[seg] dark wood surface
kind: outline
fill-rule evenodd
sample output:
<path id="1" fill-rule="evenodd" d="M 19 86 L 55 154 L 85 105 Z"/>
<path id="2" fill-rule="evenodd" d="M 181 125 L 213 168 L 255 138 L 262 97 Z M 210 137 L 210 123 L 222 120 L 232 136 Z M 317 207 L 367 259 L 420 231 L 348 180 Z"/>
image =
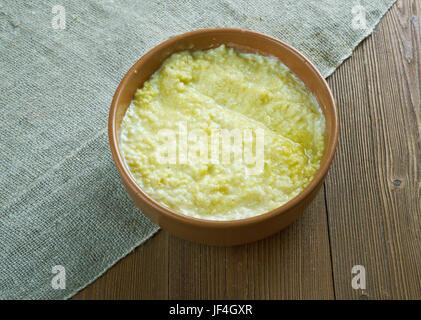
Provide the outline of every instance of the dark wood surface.
<path id="1" fill-rule="evenodd" d="M 247 245 L 227 248 L 211 247 L 182 240 L 161 231 L 114 266 L 96 281 L 76 295 L 75 299 L 407 299 L 421 299 L 421 26 L 421 0 L 399 0 L 385 16 L 370 37 L 357 47 L 354 53 L 328 80 L 339 105 L 341 129 L 339 147 L 323 188 L 311 206 L 299 220 L 285 230 L 267 239 Z M 353 265 L 363 265 L 366 270 L 367 289 L 355 290 L 351 285 Z"/>

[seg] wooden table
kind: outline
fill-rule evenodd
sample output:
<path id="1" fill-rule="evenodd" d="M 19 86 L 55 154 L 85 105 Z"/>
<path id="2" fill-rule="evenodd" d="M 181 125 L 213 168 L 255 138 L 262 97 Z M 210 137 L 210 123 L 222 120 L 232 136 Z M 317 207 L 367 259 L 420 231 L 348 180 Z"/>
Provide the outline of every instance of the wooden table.
<path id="1" fill-rule="evenodd" d="M 227 248 L 211 247 L 182 240 L 162 231 L 119 262 L 96 281 L 76 295 L 76 299 L 333 299 L 421 299 L 421 58 L 421 0 L 401 0 L 391 8 L 370 37 L 357 47 L 353 56 L 344 63 L 328 80 L 339 105 L 341 130 L 337 153 L 322 190 L 303 216 L 287 229 L 267 239 L 247 245 Z M 363 265 L 366 271 L 366 290 L 353 289 L 351 285 L 353 265 Z"/>

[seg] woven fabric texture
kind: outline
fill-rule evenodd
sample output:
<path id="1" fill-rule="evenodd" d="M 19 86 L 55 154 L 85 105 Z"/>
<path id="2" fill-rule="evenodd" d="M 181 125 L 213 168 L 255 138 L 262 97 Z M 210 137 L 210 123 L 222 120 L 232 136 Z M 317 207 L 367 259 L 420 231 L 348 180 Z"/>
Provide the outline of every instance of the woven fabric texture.
<path id="1" fill-rule="evenodd" d="M 319 69 L 324 76 L 329 76 L 352 51 L 359 42 L 370 33 L 395 0 L 366 0 L 362 1 L 336 0 L 212 0 L 177 1 L 173 0 L 115 1 L 72 0 L 60 2 L 52 1 L 23 1 L 1 0 L 0 5 L 0 218 L 0 299 L 62 299 L 70 297 L 95 279 L 116 262 L 154 234 L 159 229 L 143 215 L 126 194 L 113 163 L 109 150 L 106 129 L 109 106 L 114 92 L 124 73 L 145 53 L 156 45 L 172 36 L 195 29 L 213 27 L 240 27 L 265 33 L 285 41 L 303 52 Z M 66 273 L 66 289 L 54 289 L 51 282 L 54 276 L 52 268 L 57 265 L 64 266 Z"/>

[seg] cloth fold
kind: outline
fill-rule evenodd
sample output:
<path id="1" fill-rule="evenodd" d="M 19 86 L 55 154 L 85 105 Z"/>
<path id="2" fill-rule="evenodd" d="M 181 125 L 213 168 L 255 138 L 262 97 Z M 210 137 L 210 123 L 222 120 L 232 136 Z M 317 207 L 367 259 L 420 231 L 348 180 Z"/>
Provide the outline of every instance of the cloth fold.
<path id="1" fill-rule="evenodd" d="M 287 42 L 305 54 L 319 69 L 324 76 L 328 76 L 350 55 L 357 44 L 370 33 L 394 0 L 371 0 L 359 1 L 337 0 L 257 0 L 134 1 L 111 0 L 98 2 L 91 0 L 69 0 L 58 6 L 55 1 L 25 2 L 3 0 L 0 4 L 0 126 L 0 299 L 62 299 L 70 297 L 95 279 L 116 262 L 155 233 L 159 228 L 147 219 L 128 197 L 121 183 L 110 155 L 106 130 L 108 111 L 113 94 L 121 78 L 134 62 L 156 45 L 174 35 L 200 28 L 219 27 L 239 27 L 266 33 Z M 54 287 L 56 279 L 55 266 L 63 266 L 65 271 L 65 289 Z"/>

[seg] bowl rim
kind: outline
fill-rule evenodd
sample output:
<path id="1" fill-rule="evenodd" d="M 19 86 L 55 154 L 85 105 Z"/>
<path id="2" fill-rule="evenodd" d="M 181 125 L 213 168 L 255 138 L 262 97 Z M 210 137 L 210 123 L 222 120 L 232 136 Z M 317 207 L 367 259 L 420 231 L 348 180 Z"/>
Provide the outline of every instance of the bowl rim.
<path id="1" fill-rule="evenodd" d="M 205 226 L 213 228 L 221 228 L 240 227 L 255 224 L 281 214 L 291 209 L 301 203 L 323 180 L 329 168 L 335 153 L 338 141 L 339 131 L 339 123 L 338 112 L 336 102 L 331 90 L 325 79 L 309 59 L 296 49 L 290 45 L 274 37 L 255 31 L 239 28 L 207 28 L 205 29 L 199 29 L 174 36 L 154 47 L 146 53 L 129 69 L 120 82 L 113 97 L 109 113 L 108 124 L 108 132 L 110 148 L 116 166 L 119 172 L 128 183 L 132 189 L 141 199 L 158 212 L 166 216 L 179 222 L 195 226 Z M 137 73 L 138 65 L 142 64 L 149 59 L 158 51 L 175 43 L 181 39 L 195 36 L 199 34 L 211 34 L 217 32 L 232 32 L 245 33 L 266 39 L 285 47 L 301 58 L 306 65 L 313 71 L 326 89 L 329 94 L 330 101 L 333 107 L 332 121 L 332 140 L 324 154 L 319 168 L 310 183 L 296 196 L 282 205 L 270 211 L 247 218 L 234 220 L 215 220 L 205 219 L 188 216 L 173 210 L 161 204 L 148 195 L 136 182 L 127 166 L 119 148 L 118 137 L 116 133 L 116 114 L 121 93 L 124 87 L 129 83 L 129 79 L 133 73 Z"/>

